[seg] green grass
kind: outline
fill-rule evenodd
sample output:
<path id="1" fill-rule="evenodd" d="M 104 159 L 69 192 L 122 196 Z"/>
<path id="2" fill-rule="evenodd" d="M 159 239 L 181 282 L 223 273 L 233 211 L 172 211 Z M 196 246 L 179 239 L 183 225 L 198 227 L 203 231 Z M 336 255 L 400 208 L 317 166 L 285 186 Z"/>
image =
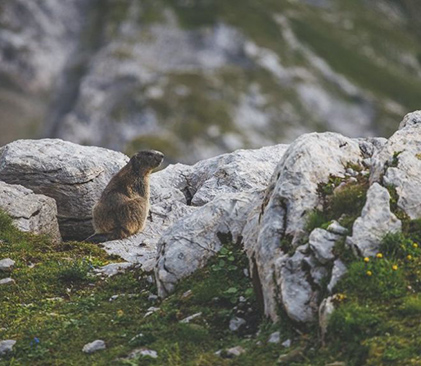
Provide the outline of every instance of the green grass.
<path id="1" fill-rule="evenodd" d="M 0 295 L 0 339 L 17 339 L 13 353 L 0 360 L 0 366 L 97 365 L 250 366 L 274 366 L 281 354 L 290 353 L 290 366 L 321 366 L 343 360 L 347 366 L 374 365 L 393 365 L 400 366 L 419 365 L 421 361 L 418 351 L 421 342 L 417 336 L 421 331 L 421 251 L 407 232 L 399 236 L 387 236 L 382 247 L 383 258 L 355 259 L 348 261 L 349 271 L 336 287 L 340 295 L 336 302 L 337 310 L 331 317 L 326 343 L 323 348 L 317 326 L 299 327 L 286 319 L 280 310 L 281 322 L 274 324 L 262 317 L 251 282 L 243 273 L 248 266 L 247 258 L 239 246 L 227 244 L 205 267 L 179 283 L 175 292 L 163 301 L 148 301 L 149 294 L 157 292 L 155 286 L 147 281 L 147 274 L 136 268 L 110 278 L 101 278 L 93 274 L 93 269 L 115 260 L 95 245 L 72 242 L 56 244 L 44 237 L 21 233 L 11 225 L 11 219 L 0 213 L 0 258 L 9 257 L 17 261 L 12 274 L 0 273 L 1 278 L 12 276 L 17 285 L 2 288 Z M 91 355 L 82 353 L 82 346 L 96 339 L 104 339 L 108 348 Z M 143 347 L 157 351 L 158 359 L 137 357 L 131 360 L 124 359 L 131 351 Z M 247 352 L 237 358 L 220 357 L 214 352 L 241 345 Z M 266 342 L 273 331 L 280 331 L 282 341 L 290 339 L 293 345 L 288 349 Z M 235 334 L 229 330 L 229 321 L 234 315 L 247 319 L 247 326 Z M 199 312 L 203 314 L 188 324 L 179 323 L 184 318 Z M 157 306 L 159 310 L 145 318 L 150 306 Z"/>

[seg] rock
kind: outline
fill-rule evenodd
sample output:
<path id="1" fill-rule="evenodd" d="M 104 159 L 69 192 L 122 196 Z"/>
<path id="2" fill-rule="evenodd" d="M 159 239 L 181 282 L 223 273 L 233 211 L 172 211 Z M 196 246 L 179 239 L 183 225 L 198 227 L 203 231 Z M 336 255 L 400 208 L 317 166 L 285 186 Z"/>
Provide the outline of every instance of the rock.
<path id="1" fill-rule="evenodd" d="M 286 149 L 286 145 L 279 145 L 268 148 L 248 151 L 242 150 L 200 162 L 189 169 L 181 167 L 174 167 L 155 174 L 156 186 L 163 192 L 170 192 L 169 200 L 163 200 L 168 207 L 175 206 L 171 209 L 167 209 L 163 212 L 170 212 L 174 215 L 185 207 L 190 208 L 189 212 L 185 209 L 181 213 L 178 218 L 161 236 L 158 243 L 158 259 L 155 271 L 158 289 L 158 295 L 162 297 L 173 291 L 177 282 L 205 265 L 210 257 L 214 256 L 221 248 L 220 234 L 230 234 L 234 242 L 240 237 L 249 214 L 249 209 L 254 208 L 261 199 L 261 191 L 265 188 L 276 165 Z M 184 202 L 180 202 L 179 192 L 183 193 Z M 184 183 L 180 181 L 180 177 L 184 178 Z M 200 207 L 187 205 L 201 205 Z M 173 184 L 173 188 L 167 186 Z M 177 173 L 174 177 L 172 172 Z M 164 221 L 167 216 L 163 215 Z M 168 221 L 172 221 L 171 216 Z"/>
<path id="2" fill-rule="evenodd" d="M 321 330 L 321 333 L 322 343 L 324 343 L 326 337 L 328 324 L 329 323 L 329 319 L 331 315 L 334 311 L 335 310 L 335 306 L 333 301 L 334 297 L 328 297 L 323 300 L 320 305 L 319 310 L 319 326 Z"/>
<path id="3" fill-rule="evenodd" d="M 283 264 L 280 270 L 280 280 L 279 285 L 281 293 L 282 303 L 285 310 L 289 317 L 295 321 L 304 323 L 313 321 L 315 317 L 315 313 L 317 305 L 317 299 L 318 293 L 313 291 L 312 283 L 309 280 L 309 270 L 305 255 L 297 250 L 295 254 L 291 257 L 287 255 L 282 258 Z"/>
<path id="4" fill-rule="evenodd" d="M 12 270 L 15 263 L 15 261 L 9 258 L 5 258 L 5 259 L 0 260 L 0 271 L 10 271 Z"/>
<path id="5" fill-rule="evenodd" d="M 197 318 L 202 316 L 202 312 L 201 312 L 194 314 L 181 320 L 180 319 L 180 323 L 189 323 L 193 320 Z"/>
<path id="6" fill-rule="evenodd" d="M 124 273 L 129 269 L 134 267 L 135 265 L 134 263 L 126 262 L 122 262 L 120 263 L 111 263 L 102 267 L 95 269 L 95 273 L 109 277 L 111 277 L 115 275 L 120 273 Z"/>
<path id="7" fill-rule="evenodd" d="M 43 139 L 39 140 L 18 140 L 0 148 L 0 180 L 10 184 L 19 184 L 39 194 L 45 195 L 55 199 L 57 204 L 59 226 L 62 237 L 66 240 L 73 239 L 82 240 L 93 233 L 91 210 L 112 176 L 127 163 L 128 157 L 123 154 L 102 148 L 82 146 L 57 139 Z"/>
<path id="8" fill-rule="evenodd" d="M 153 294 L 152 294 L 148 296 L 148 301 L 153 302 L 157 302 L 159 298 L 157 295 Z"/>
<path id="9" fill-rule="evenodd" d="M 16 343 L 16 341 L 14 340 L 3 340 L 5 341 L 0 341 L 0 357 L 5 355 L 13 351 L 13 347 Z"/>
<path id="10" fill-rule="evenodd" d="M 288 339 L 281 343 L 281 344 L 284 348 L 288 348 L 291 347 L 292 342 L 290 341 L 292 340 Z"/>
<path id="11" fill-rule="evenodd" d="M 341 238 L 341 236 L 319 228 L 315 228 L 311 233 L 309 239 L 309 245 L 318 261 L 322 264 L 326 264 L 334 259 L 333 249 L 335 245 Z"/>
<path id="12" fill-rule="evenodd" d="M 0 286 L 5 285 L 10 285 L 15 284 L 15 280 L 11 278 L 3 278 L 5 279 L 0 279 Z"/>
<path id="13" fill-rule="evenodd" d="M 327 288 L 330 294 L 333 290 L 338 282 L 343 276 L 347 271 L 347 269 L 344 263 L 339 259 L 336 259 L 334 263 L 332 270 L 331 279 L 327 287 Z"/>
<path id="14" fill-rule="evenodd" d="M 149 357 L 154 359 L 158 358 L 158 355 L 156 351 L 148 349 L 144 349 L 140 350 L 139 354 L 144 357 Z"/>
<path id="15" fill-rule="evenodd" d="M 92 342 L 84 345 L 82 351 L 89 354 L 96 352 L 100 350 L 106 349 L 106 345 L 104 341 L 102 340 L 96 340 Z"/>
<path id="16" fill-rule="evenodd" d="M 368 190 L 366 203 L 359 218 L 353 224 L 352 237 L 347 237 L 346 244 L 351 246 L 360 256 L 374 256 L 378 251 L 382 239 L 388 232 L 396 232 L 401 230 L 401 221 L 397 219 L 390 209 L 390 196 L 386 188 L 375 182 Z"/>
<path id="17" fill-rule="evenodd" d="M 181 299 L 186 299 L 190 298 L 193 294 L 192 290 L 187 290 L 189 291 L 184 292 L 181 297 Z"/>
<path id="18" fill-rule="evenodd" d="M 334 219 L 328 227 L 327 226 L 327 231 L 331 232 L 335 234 L 342 235 L 347 235 L 349 234 L 349 230 L 342 226 L 335 220 Z"/>
<path id="19" fill-rule="evenodd" d="M 120 295 L 113 295 L 109 298 L 109 302 L 113 302 L 114 301 L 118 298 L 119 298 Z"/>
<path id="20" fill-rule="evenodd" d="M 291 260 L 278 243 L 289 242 L 291 250 L 297 247 L 305 237 L 304 231 L 307 220 L 307 214 L 316 208 L 321 204 L 318 188 L 319 184 L 328 182 L 331 176 L 344 177 L 347 164 L 359 164 L 373 152 L 377 150 L 371 140 L 353 140 L 334 133 L 313 134 L 302 135 L 292 143 L 278 164 L 266 191 L 264 200 L 252 209 L 243 233 L 245 247 L 252 266 L 253 277 L 257 276 L 261 286 L 266 315 L 277 319 L 278 300 L 276 294 L 279 293 L 285 308 L 292 312 L 287 314 L 298 321 L 308 321 L 315 318 L 317 311 L 317 296 L 308 280 L 306 271 L 302 269 L 301 256 Z M 299 296 L 294 301 L 294 295 Z"/>
<path id="21" fill-rule="evenodd" d="M 237 357 L 246 352 L 244 348 L 240 346 L 236 346 L 231 348 L 226 351 L 227 357 Z"/>
<path id="22" fill-rule="evenodd" d="M 280 332 L 278 331 L 273 333 L 269 336 L 268 343 L 272 343 L 276 344 L 280 343 Z"/>
<path id="23" fill-rule="evenodd" d="M 234 332 L 236 332 L 240 330 L 240 328 L 246 324 L 246 320 L 242 318 L 238 317 L 235 317 L 231 319 L 229 323 L 229 329 Z"/>
<path id="24" fill-rule="evenodd" d="M 0 209 L 4 210 L 13 219 L 13 223 L 20 231 L 31 232 L 37 234 L 45 234 L 57 241 L 61 240 L 57 219 L 57 208 L 55 200 L 42 194 L 36 194 L 31 190 L 20 185 L 10 184 L 0 181 Z M 0 159 L 0 167 L 1 165 L 1 157 Z"/>
<path id="25" fill-rule="evenodd" d="M 160 308 L 156 307 L 149 307 L 147 310 L 147 311 L 144 316 L 144 318 L 145 318 L 160 310 Z"/>

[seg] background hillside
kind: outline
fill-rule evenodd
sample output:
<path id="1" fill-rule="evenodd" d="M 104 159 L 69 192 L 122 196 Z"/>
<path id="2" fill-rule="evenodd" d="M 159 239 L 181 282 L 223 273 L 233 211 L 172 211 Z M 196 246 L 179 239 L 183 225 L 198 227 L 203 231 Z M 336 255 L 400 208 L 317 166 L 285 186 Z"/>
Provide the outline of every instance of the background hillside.
<path id="1" fill-rule="evenodd" d="M 162 150 L 173 161 L 193 162 L 226 151 L 289 141 L 306 131 L 337 131 L 350 136 L 387 136 L 396 129 L 396 121 L 408 111 L 418 109 L 421 98 L 421 6 L 417 0 L 171 0 L 69 0 L 64 2 L 37 0 L 3 0 L 0 6 L 0 145 L 22 137 L 58 137 L 78 143 L 102 146 L 130 153 L 139 148 L 151 147 Z"/>

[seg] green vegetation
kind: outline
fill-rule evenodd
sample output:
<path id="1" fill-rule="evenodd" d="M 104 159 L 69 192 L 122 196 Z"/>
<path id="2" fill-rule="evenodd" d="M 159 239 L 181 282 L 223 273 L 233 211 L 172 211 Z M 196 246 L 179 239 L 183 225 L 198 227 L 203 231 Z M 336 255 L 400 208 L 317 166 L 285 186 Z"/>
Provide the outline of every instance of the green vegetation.
<path id="1" fill-rule="evenodd" d="M 368 177 L 360 174 L 358 174 L 356 181 L 351 181 L 341 177 L 331 176 L 328 182 L 323 184 L 319 184 L 318 191 L 320 197 L 323 203 L 323 209 L 310 212 L 308 216 L 306 229 L 309 233 L 315 228 L 320 227 L 326 229 L 332 220 L 336 220 L 343 226 L 351 231 L 353 223 L 360 215 L 366 200 L 366 193 L 368 189 Z M 357 171 L 361 170 L 361 166 L 357 168 L 360 170 L 353 170 Z"/>
<path id="2" fill-rule="evenodd" d="M 110 278 L 95 276 L 93 269 L 115 260 L 93 245 L 74 242 L 54 243 L 44 237 L 21 233 L 11 225 L 11 219 L 0 213 L 0 258 L 9 257 L 17 261 L 12 274 L 0 273 L 1 278 L 12 276 L 17 284 L 2 288 L 0 295 L 0 339 L 17 339 L 13 353 L 0 360 L 0 366 L 23 365 L 90 365 L 253 366 L 274 366 L 281 354 L 287 355 L 285 364 L 292 366 L 323 366 L 343 361 L 347 366 L 372 365 L 416 366 L 421 363 L 419 352 L 421 341 L 417 336 L 421 331 L 421 249 L 418 244 L 421 233 L 421 220 L 408 221 L 404 233 L 386 235 L 375 258 L 356 258 L 346 251 L 343 242 L 337 244 L 334 251 L 347 255 L 348 274 L 337 284 L 335 298 L 336 310 L 331 317 L 323 347 L 317 326 L 303 327 L 288 320 L 280 309 L 280 323 L 273 324 L 261 315 L 259 302 L 243 269 L 248 268 L 248 260 L 240 248 L 228 242 L 206 266 L 178 284 L 176 292 L 163 301 L 147 298 L 157 290 L 147 279 L 148 275 L 139 269 L 133 269 Z M 339 207 L 351 202 L 361 208 L 365 198 L 366 183 L 361 177 L 355 182 L 343 185 L 339 191 L 326 187 L 336 181 L 333 176 L 323 189 L 333 192 L 326 196 L 326 212 L 313 212 L 308 225 L 316 227 L 326 227 L 331 219 L 355 216 L 357 211 Z M 91 355 L 81 352 L 83 345 L 96 339 L 104 339 L 108 348 Z M 280 331 L 281 342 L 288 339 L 292 341 L 290 349 L 266 342 L 273 331 Z M 130 359 L 126 358 L 130 353 L 143 347 L 157 351 L 158 359 L 135 355 Z M 246 325 L 237 332 L 229 331 L 229 322 L 235 315 L 246 319 Z M 242 346 L 246 352 L 238 357 L 228 358 L 225 350 L 235 346 Z M 179 323 L 183 319 L 197 313 L 202 314 L 188 323 Z M 151 305 L 160 308 L 145 317 Z M 222 350 L 221 357 L 214 353 Z"/>

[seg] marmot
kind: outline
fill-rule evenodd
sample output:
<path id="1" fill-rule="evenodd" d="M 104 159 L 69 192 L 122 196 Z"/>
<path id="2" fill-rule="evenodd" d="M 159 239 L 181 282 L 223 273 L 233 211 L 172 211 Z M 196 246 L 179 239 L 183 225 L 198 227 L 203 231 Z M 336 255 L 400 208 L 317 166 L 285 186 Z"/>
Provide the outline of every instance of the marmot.
<path id="1" fill-rule="evenodd" d="M 110 181 L 103 192 L 98 202 L 93 208 L 93 222 L 95 234 L 85 240 L 96 243 L 125 238 L 139 232 L 144 229 L 149 210 L 149 197 L 150 193 L 149 182 L 150 174 L 152 170 L 160 165 L 164 157 L 163 153 L 153 150 L 143 150 L 135 154 L 130 160 Z"/>

